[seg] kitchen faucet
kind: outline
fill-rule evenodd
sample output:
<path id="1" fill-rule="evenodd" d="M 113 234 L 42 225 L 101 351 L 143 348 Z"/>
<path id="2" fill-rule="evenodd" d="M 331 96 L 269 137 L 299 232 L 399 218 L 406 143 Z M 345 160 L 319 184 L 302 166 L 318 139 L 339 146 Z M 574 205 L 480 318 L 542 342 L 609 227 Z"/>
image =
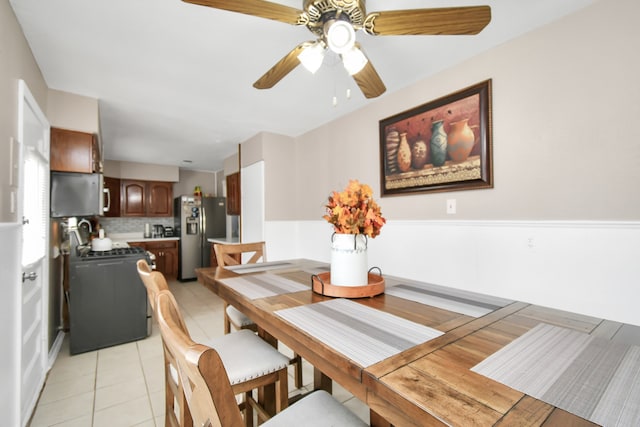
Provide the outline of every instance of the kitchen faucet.
<path id="1" fill-rule="evenodd" d="M 82 219 L 82 220 L 78 222 L 77 226 L 79 227 L 84 223 L 86 223 L 88 227 L 89 233 L 90 235 L 92 232 L 92 227 L 90 221 L 89 221 L 86 219 Z"/>

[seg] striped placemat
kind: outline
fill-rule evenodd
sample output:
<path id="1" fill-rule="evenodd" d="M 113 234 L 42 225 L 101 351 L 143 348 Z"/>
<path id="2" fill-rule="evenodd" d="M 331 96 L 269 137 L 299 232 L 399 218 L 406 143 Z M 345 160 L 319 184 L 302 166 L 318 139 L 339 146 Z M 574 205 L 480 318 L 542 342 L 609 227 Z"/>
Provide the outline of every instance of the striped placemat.
<path id="1" fill-rule="evenodd" d="M 387 280 L 386 294 L 406 299 L 423 304 L 440 308 L 473 317 L 480 317 L 507 305 L 514 302 L 510 300 L 479 294 L 467 291 L 454 289 L 426 283 L 405 281 L 395 281 L 391 280 Z"/>
<path id="2" fill-rule="evenodd" d="M 238 274 L 243 274 L 260 272 L 279 269 L 286 268 L 290 268 L 296 266 L 296 264 L 292 262 L 284 261 L 276 261 L 272 262 L 268 262 L 249 264 L 243 264 L 223 267 L 228 270 L 232 271 Z"/>
<path id="3" fill-rule="evenodd" d="M 541 323 L 476 366 L 472 370 L 522 392 L 603 426 L 640 426 L 640 347 L 612 341 L 568 329 Z"/>
<path id="4" fill-rule="evenodd" d="M 265 273 L 258 275 L 252 275 L 223 279 L 219 280 L 225 285 L 233 289 L 244 296 L 250 299 L 256 299 L 306 290 L 310 290 L 310 285 L 305 285 L 295 281 L 270 273 Z"/>
<path id="5" fill-rule="evenodd" d="M 327 301 L 276 311 L 278 315 L 315 338 L 339 352 L 363 367 L 369 366 L 417 345 L 426 342 L 443 334 L 442 332 L 357 303 L 346 299 L 335 299 Z"/>

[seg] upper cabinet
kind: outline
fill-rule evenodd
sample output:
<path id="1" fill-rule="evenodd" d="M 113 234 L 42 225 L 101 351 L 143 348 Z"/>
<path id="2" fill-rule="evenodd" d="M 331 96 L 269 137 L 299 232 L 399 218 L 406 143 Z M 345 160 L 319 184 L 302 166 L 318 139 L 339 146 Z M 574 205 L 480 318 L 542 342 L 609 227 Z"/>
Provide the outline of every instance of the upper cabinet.
<path id="1" fill-rule="evenodd" d="M 148 181 L 136 180 L 121 180 L 121 208 L 122 216 L 157 217 L 168 217 L 173 216 L 173 189 L 171 182 Z"/>
<path id="2" fill-rule="evenodd" d="M 146 181 L 128 180 L 121 180 L 121 202 L 122 216 L 138 216 L 142 217 L 146 216 L 146 205 L 145 201 L 146 197 Z"/>
<path id="3" fill-rule="evenodd" d="M 237 172 L 226 176 L 227 202 L 227 215 L 240 215 L 241 206 L 240 199 L 241 201 L 240 186 L 240 172 Z"/>
<path id="4" fill-rule="evenodd" d="M 170 182 L 148 182 L 147 187 L 148 196 L 147 209 L 147 216 L 173 216 L 173 184 Z"/>
<path id="5" fill-rule="evenodd" d="M 88 133 L 51 127 L 51 150 L 50 167 L 52 171 L 90 173 L 102 172 L 102 162 L 97 135 Z"/>

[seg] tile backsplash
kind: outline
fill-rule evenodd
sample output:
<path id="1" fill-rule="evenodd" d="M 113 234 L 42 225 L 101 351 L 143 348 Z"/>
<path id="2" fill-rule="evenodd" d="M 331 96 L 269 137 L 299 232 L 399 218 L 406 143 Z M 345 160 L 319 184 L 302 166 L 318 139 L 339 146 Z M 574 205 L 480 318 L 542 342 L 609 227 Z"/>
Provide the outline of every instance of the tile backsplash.
<path id="1" fill-rule="evenodd" d="M 101 227 L 104 229 L 106 234 L 113 233 L 136 233 L 134 232 L 144 233 L 145 224 L 149 223 L 150 225 L 159 224 L 165 227 L 168 226 L 174 226 L 174 217 L 117 217 L 113 218 L 109 217 L 101 217 L 100 220 Z"/>

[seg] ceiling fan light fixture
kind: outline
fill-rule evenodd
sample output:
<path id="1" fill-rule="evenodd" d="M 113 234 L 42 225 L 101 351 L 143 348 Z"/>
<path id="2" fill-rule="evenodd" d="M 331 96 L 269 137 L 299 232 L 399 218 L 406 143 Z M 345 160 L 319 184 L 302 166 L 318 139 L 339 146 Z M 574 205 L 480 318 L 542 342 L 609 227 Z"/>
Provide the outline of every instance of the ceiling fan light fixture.
<path id="1" fill-rule="evenodd" d="M 319 69 L 322 64 L 324 57 L 325 53 L 325 49 L 324 45 L 320 42 L 316 42 L 308 46 L 302 50 L 298 56 L 299 61 L 307 70 L 314 74 Z"/>
<path id="2" fill-rule="evenodd" d="M 345 53 L 341 54 L 343 65 L 347 71 L 350 75 L 354 75 L 360 72 L 364 67 L 367 64 L 368 60 L 365 55 L 358 47 L 354 46 L 354 47 Z"/>
<path id="3" fill-rule="evenodd" d="M 331 22 L 330 21 L 326 34 L 327 44 L 332 51 L 339 54 L 342 54 L 351 50 L 355 43 L 356 38 L 354 28 L 348 21 L 340 20 L 336 20 Z"/>

